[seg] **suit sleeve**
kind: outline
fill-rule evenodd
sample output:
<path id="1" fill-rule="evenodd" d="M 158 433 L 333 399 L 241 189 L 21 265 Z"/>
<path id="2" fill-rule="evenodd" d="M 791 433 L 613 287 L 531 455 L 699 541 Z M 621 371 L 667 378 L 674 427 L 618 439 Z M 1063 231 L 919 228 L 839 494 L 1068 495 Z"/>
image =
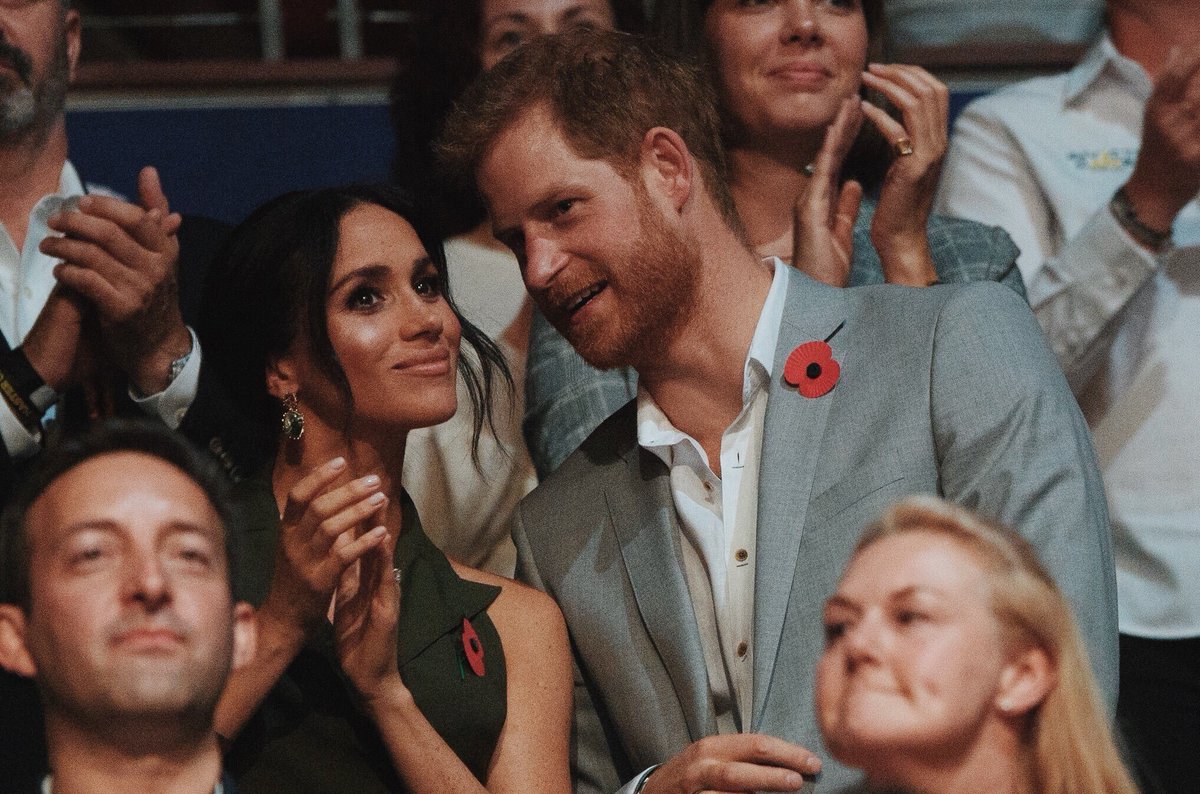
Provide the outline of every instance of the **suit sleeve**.
<path id="1" fill-rule="evenodd" d="M 570 751 L 571 774 L 574 794 L 610 794 L 621 789 L 621 781 L 615 760 L 619 751 L 596 706 L 592 686 L 581 671 L 572 639 L 574 705 Z M 552 596 L 553 592 L 547 588 L 538 571 L 524 528 L 521 505 L 514 513 L 512 535 L 517 551 L 516 578 Z"/>
<path id="2" fill-rule="evenodd" d="M 1106 502 L 1090 433 L 1062 374 L 1028 308 L 1010 290 L 983 283 L 957 292 L 943 307 L 936 326 L 931 374 L 931 418 L 940 466 L 941 490 L 948 499 L 1008 524 L 1030 541 L 1074 610 L 1100 688 L 1111 710 L 1115 705 L 1117 686 L 1117 635 L 1115 575 Z"/>

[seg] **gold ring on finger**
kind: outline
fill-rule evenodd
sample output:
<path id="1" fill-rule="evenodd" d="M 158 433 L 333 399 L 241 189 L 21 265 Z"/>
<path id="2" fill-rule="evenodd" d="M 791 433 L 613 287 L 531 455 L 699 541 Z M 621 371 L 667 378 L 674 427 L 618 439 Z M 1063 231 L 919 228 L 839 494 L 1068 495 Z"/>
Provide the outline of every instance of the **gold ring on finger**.
<path id="1" fill-rule="evenodd" d="M 902 137 L 894 142 L 893 146 L 898 156 L 907 156 L 912 155 L 914 151 L 911 140 L 907 137 Z"/>

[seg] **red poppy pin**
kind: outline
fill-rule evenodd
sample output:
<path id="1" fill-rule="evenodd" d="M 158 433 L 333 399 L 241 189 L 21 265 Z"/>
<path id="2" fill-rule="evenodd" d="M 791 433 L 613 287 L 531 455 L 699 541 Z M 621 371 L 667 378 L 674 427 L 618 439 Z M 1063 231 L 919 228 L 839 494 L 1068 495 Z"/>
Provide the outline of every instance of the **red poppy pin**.
<path id="1" fill-rule="evenodd" d="M 801 395 L 807 398 L 818 398 L 830 392 L 836 384 L 840 375 L 840 365 L 833 357 L 829 341 L 844 327 L 844 321 L 824 340 L 814 340 L 801 344 L 790 353 L 785 364 L 783 378 L 786 383 L 796 386 Z"/>
<path id="2" fill-rule="evenodd" d="M 476 676 L 482 677 L 485 673 L 484 658 L 484 650 L 476 632 L 468 619 L 464 618 L 463 623 L 462 640 L 464 653 L 469 666 Z"/>

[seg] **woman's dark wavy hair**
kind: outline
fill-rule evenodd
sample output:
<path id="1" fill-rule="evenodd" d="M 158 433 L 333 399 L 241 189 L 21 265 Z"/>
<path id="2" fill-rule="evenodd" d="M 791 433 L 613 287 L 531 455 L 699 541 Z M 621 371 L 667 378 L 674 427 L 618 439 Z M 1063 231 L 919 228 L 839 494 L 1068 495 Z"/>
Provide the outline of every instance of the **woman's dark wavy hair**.
<path id="1" fill-rule="evenodd" d="M 710 47 L 705 37 L 705 15 L 714 0 L 659 0 L 651 32 L 669 52 L 681 57 L 698 59 L 710 76 L 714 78 Z M 891 146 L 873 124 L 865 122 L 846 159 L 843 169 L 843 179 L 857 179 L 869 194 L 878 189 L 894 156 Z M 890 60 L 887 44 L 887 29 L 883 0 L 860 0 L 868 32 L 867 61 L 872 62 L 886 62 Z M 879 107 L 887 108 L 890 104 L 880 93 L 864 89 L 861 94 Z"/>
<path id="2" fill-rule="evenodd" d="M 439 179 L 433 145 L 455 100 L 482 70 L 479 55 L 481 40 L 481 0 L 418 0 L 409 36 L 403 43 L 397 73 L 390 91 L 390 114 L 395 140 L 395 152 L 390 179 L 430 208 L 432 217 L 443 237 L 464 233 L 474 228 L 484 219 L 486 211 L 476 193 Z M 641 0 L 609 0 L 618 31 L 641 33 L 645 26 Z"/>
<path id="3" fill-rule="evenodd" d="M 280 402 L 268 393 L 265 380 L 268 363 L 286 353 L 298 335 L 307 336 L 318 364 L 351 405 L 350 387 L 329 337 L 327 325 L 327 287 L 338 246 L 340 221 L 352 208 L 373 203 L 402 216 L 414 229 L 440 275 L 445 296 L 462 327 L 462 338 L 477 355 L 459 355 L 458 364 L 474 410 L 474 439 L 476 443 L 485 423 L 492 424 L 491 403 L 494 377 L 511 393 L 512 377 L 496 344 L 462 316 L 449 294 L 442 241 L 426 215 L 403 191 L 389 185 L 353 185 L 287 193 L 257 208 L 232 234 L 209 269 L 199 330 L 206 365 L 212 368 L 237 410 L 243 412 L 260 434 L 256 438 L 229 439 L 234 457 L 256 469 L 273 461 L 279 434 Z"/>

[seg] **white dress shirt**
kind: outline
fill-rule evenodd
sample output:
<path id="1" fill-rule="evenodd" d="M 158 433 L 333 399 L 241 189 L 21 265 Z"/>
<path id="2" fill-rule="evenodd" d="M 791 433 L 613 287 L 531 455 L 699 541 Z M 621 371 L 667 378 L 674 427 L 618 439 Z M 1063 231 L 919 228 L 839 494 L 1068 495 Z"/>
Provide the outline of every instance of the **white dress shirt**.
<path id="1" fill-rule="evenodd" d="M 90 185 L 85 189 L 76 170 L 68 160 L 63 166 L 58 192 L 44 197 L 36 203 L 31 211 L 24 243 L 19 249 L 7 230 L 0 223 L 0 329 L 11 348 L 20 345 L 34 324 L 55 284 L 53 269 L 59 261 L 40 252 L 39 243 L 54 233 L 47 226 L 48 217 L 59 211 L 68 197 L 81 196 L 88 192 L 116 196 L 110 191 Z M 145 397 L 130 394 L 144 412 L 161 418 L 169 427 L 177 428 L 195 396 L 198 386 L 201 358 L 198 339 L 192 332 L 192 351 L 182 371 L 163 392 Z M 40 434 L 31 433 L 15 415 L 5 400 L 0 400 L 0 437 L 12 458 L 27 458 L 37 453 L 40 447 Z"/>
<path id="2" fill-rule="evenodd" d="M 646 390 L 639 388 L 637 400 L 638 444 L 662 459 L 669 469 L 673 500 L 679 522 L 687 580 L 706 653 L 711 689 L 722 733 L 749 729 L 748 720 L 753 689 L 753 611 L 758 472 L 764 416 L 772 365 L 787 288 L 789 268 L 776 259 L 764 263 L 774 269 L 773 279 L 753 336 L 743 368 L 743 408 L 721 437 L 720 476 L 715 475 L 699 442 L 673 426 Z"/>
<path id="3" fill-rule="evenodd" d="M 1070 73 L 1022 82 L 971 103 L 955 123 L 935 210 L 1002 226 L 1022 250 L 1018 260 L 1032 306 L 1077 395 L 1094 434 L 1110 502 L 1117 569 L 1121 632 L 1160 640 L 1200 635 L 1200 471 L 1196 450 L 1200 448 L 1200 204 L 1194 200 L 1176 218 L 1173 247 L 1159 257 L 1139 246 L 1121 227 L 1107 207 L 1112 194 L 1129 178 L 1138 153 L 1143 114 L 1153 84 L 1139 64 L 1120 55 L 1106 35 Z"/>
<path id="4" fill-rule="evenodd" d="M 753 691 L 753 618 L 757 515 L 758 465 L 761 453 L 762 431 L 774 355 L 786 297 L 790 268 L 777 258 L 765 259 L 763 265 L 773 269 L 773 279 L 752 338 L 743 369 L 743 409 L 723 434 L 720 454 L 722 477 L 715 475 L 699 442 L 674 427 L 647 391 L 639 385 L 637 397 L 638 445 L 658 456 L 669 468 L 673 500 L 680 528 L 685 574 L 699 629 L 719 732 L 723 734 L 748 731 Z M 629 780 L 616 794 L 631 794 L 654 767 Z"/>

